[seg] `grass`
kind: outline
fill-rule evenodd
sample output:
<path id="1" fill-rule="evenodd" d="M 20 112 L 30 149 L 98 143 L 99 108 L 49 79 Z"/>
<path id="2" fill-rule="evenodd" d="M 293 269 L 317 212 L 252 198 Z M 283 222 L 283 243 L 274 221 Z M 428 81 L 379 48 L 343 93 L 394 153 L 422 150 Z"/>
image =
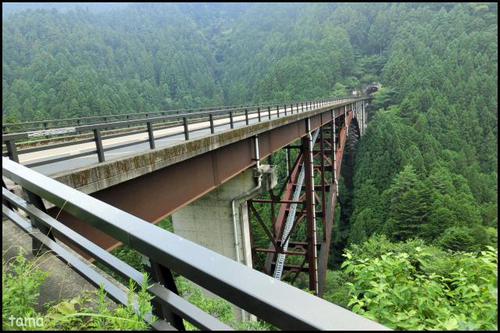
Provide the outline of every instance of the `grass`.
<path id="1" fill-rule="evenodd" d="M 151 296 L 147 291 L 147 285 L 136 287 L 132 281 L 129 284 L 129 301 L 127 306 L 117 306 L 106 298 L 106 294 L 103 288 L 93 292 L 86 292 L 79 296 L 68 300 L 64 300 L 54 305 L 47 305 L 44 313 L 37 311 L 36 307 L 39 301 L 40 289 L 49 274 L 38 267 L 40 257 L 32 261 L 27 260 L 21 251 L 13 260 L 8 261 L 2 260 L 2 330 L 149 330 L 150 326 L 144 321 L 146 314 L 151 313 Z M 138 305 L 138 311 L 133 310 L 135 301 Z"/>

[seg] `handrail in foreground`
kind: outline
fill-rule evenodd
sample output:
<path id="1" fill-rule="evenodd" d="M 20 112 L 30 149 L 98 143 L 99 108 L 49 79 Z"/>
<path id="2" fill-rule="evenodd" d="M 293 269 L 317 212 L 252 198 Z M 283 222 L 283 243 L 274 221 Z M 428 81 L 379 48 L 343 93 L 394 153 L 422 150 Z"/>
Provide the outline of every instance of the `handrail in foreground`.
<path id="1" fill-rule="evenodd" d="M 147 257 L 155 268 L 164 275 L 172 271 L 214 293 L 263 320 L 283 329 L 388 330 L 385 327 L 334 304 L 328 302 L 230 259 L 152 224 L 17 163 L 2 157 L 2 174 L 23 188 L 28 194 L 30 203 L 43 211 L 42 199 L 47 200 L 70 214 L 104 232 Z M 43 215 L 35 216 L 35 212 L 28 213 L 31 217 L 31 225 L 45 235 L 45 241 L 52 245 L 57 245 L 57 239 L 50 238 L 48 222 L 58 228 L 58 232 L 72 234 Z M 3 214 L 13 220 L 17 219 L 11 215 L 16 211 L 9 208 L 16 199 L 3 190 Z M 167 323 L 174 327 L 182 329 L 176 322 L 174 317 L 161 318 Z M 176 293 L 175 283 L 169 286 L 168 278 L 164 285 L 169 287 L 165 292 Z M 165 308 L 178 316 L 181 312 L 170 304 Z M 190 313 L 187 317 L 196 322 L 197 316 Z M 18 206 L 31 207 L 18 200 Z M 95 250 L 102 257 L 102 250 Z M 122 272 L 127 270 L 122 266 Z M 157 283 L 154 288 L 160 288 Z M 208 317 L 203 320 L 211 321 Z M 156 296 L 161 293 L 157 291 Z"/>

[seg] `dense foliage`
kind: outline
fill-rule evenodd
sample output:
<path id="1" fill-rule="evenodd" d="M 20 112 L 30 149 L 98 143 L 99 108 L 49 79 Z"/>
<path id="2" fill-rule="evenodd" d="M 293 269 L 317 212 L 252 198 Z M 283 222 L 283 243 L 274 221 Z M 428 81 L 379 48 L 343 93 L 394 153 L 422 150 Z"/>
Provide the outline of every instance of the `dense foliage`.
<path id="1" fill-rule="evenodd" d="M 413 240 L 397 244 L 390 243 L 385 237 L 376 236 L 360 246 L 354 246 L 344 254 L 347 259 L 343 264 L 345 276 L 344 286 L 349 292 L 350 299 L 348 305 L 354 311 L 394 329 L 409 329 L 426 330 L 430 329 L 453 330 L 495 330 L 497 326 L 497 250 L 491 247 L 477 254 L 447 252 L 441 249 L 426 245 L 422 240 Z M 332 295 L 333 299 L 340 296 Z"/>
<path id="2" fill-rule="evenodd" d="M 403 240 L 416 236 L 452 249 L 478 250 L 494 240 L 489 238 L 496 233 L 487 228 L 497 227 L 497 61 L 498 55 L 496 13 L 496 5 L 462 4 L 449 7 L 420 6 L 408 12 L 395 4 L 383 12 L 388 21 L 396 24 L 383 36 L 390 41 L 385 51 L 387 60 L 383 68 L 381 79 L 388 86 L 375 97 L 374 105 L 379 108 L 360 143 L 354 179 L 354 212 L 350 219 L 352 228 L 349 237 L 352 242 L 360 242 L 376 232 L 385 234 L 396 240 Z"/>
<path id="3" fill-rule="evenodd" d="M 245 103 L 276 100 L 285 101 L 331 96 L 333 89 L 342 90 L 358 82 L 353 73 L 354 55 L 347 31 L 338 26 L 327 24 L 328 16 L 317 21 L 316 16 L 329 9 L 328 5 L 306 7 L 296 4 L 155 4 L 141 4 L 107 12 L 92 12 L 81 9 L 59 12 L 55 10 L 34 10 L 15 12 L 3 21 L 3 52 L 2 73 L 3 111 L 9 120 L 26 120 L 132 112 L 141 112 L 171 108 Z"/>
<path id="4" fill-rule="evenodd" d="M 95 292 L 86 292 L 72 299 L 63 300 L 55 304 L 45 304 L 47 310 L 42 312 L 37 309 L 40 291 L 46 279 L 51 273 L 42 270 L 39 265 L 43 256 L 39 257 L 35 260 L 28 260 L 22 253 L 20 253 L 9 262 L 2 261 L 2 328 L 6 330 L 147 330 L 151 328 L 145 321 L 146 315 L 152 311 L 151 302 L 152 297 L 147 290 L 146 284 L 137 288 L 131 280 L 129 284 L 129 302 L 127 306 L 117 306 L 107 298 L 105 292 L 102 288 Z M 136 312 L 133 301 L 137 299 L 138 312 Z M 134 295 L 137 289 L 137 297 Z"/>

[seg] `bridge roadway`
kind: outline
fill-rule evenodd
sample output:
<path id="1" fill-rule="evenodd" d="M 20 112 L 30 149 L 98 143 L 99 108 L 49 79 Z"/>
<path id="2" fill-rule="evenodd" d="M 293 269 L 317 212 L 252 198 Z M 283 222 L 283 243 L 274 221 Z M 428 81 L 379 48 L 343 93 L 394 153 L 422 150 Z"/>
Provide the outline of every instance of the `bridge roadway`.
<path id="1" fill-rule="evenodd" d="M 137 144 L 105 152 L 106 161 L 110 161 L 114 160 L 143 151 L 149 150 L 149 143 L 144 141 L 148 139 L 148 134 L 146 130 L 144 133 L 133 134 L 109 139 L 103 138 L 103 145 L 104 149 L 110 148 L 115 146 L 137 142 Z M 44 161 L 61 157 L 75 155 L 87 152 L 95 151 L 96 147 L 94 142 L 88 142 L 57 148 L 49 148 L 45 150 L 28 153 L 19 155 L 19 162 L 22 164 Z M 89 166 L 98 162 L 96 153 L 85 156 L 77 157 L 72 159 L 36 166 L 33 169 L 45 175 L 54 175 L 59 173 Z M 157 137 L 166 136 L 166 137 L 155 140 L 156 148 L 164 148 L 185 141 L 183 125 L 178 126 L 154 130 L 154 136 Z M 204 121 L 198 123 L 188 124 L 190 139 L 200 138 L 211 134 L 209 126 L 209 121 Z M 229 117 L 214 120 L 215 133 L 225 131 L 230 129 L 230 122 Z M 247 126 L 245 120 L 245 115 L 233 116 L 234 129 Z M 249 125 L 258 123 L 258 113 L 253 113 L 248 115 L 249 121 Z M 261 110 L 261 117 L 262 121 L 269 120 L 269 114 L 268 110 Z M 340 101 L 328 102 L 320 107 L 333 106 L 345 102 L 345 99 Z M 271 119 L 278 119 L 278 111 L 275 109 L 270 111 Z M 282 106 L 279 110 L 280 117 L 284 117 L 285 110 Z M 306 110 L 304 105 L 304 112 L 314 111 L 316 108 Z M 290 115 L 290 107 L 287 108 L 288 115 Z M 294 105 L 293 113 L 297 112 Z M 300 105 L 298 111 L 302 113 Z"/>

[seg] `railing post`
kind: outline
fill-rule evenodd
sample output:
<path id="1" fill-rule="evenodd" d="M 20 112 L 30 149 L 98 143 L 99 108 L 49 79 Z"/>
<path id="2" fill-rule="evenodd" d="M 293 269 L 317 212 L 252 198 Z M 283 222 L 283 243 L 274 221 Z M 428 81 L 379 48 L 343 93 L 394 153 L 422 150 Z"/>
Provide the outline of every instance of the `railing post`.
<path id="1" fill-rule="evenodd" d="M 18 157 L 16 145 L 14 140 L 9 140 L 5 142 L 7 149 L 8 155 L 10 159 L 18 163 L 19 163 L 19 159 Z"/>
<path id="2" fill-rule="evenodd" d="M 214 134 L 214 128 L 213 115 L 211 112 L 209 115 L 210 128 L 211 134 Z"/>
<path id="3" fill-rule="evenodd" d="M 293 114 L 293 104 L 291 104 L 290 109 L 291 110 L 291 114 Z"/>
<path id="4" fill-rule="evenodd" d="M 287 112 L 286 103 L 284 106 L 284 110 L 285 116 L 287 116 Z"/>
<path id="5" fill-rule="evenodd" d="M 36 217 L 28 212 L 29 218 L 30 218 L 30 222 L 33 228 L 37 228 L 42 233 L 46 235 L 53 240 L 55 240 L 50 228 L 38 221 Z M 24 190 L 28 196 L 28 201 L 34 206 L 45 213 L 47 213 L 45 206 L 41 198 L 37 195 L 25 189 Z M 40 255 L 49 249 L 44 246 L 42 242 L 35 237 L 32 237 L 32 252 L 33 256 L 38 256 Z"/>
<path id="6" fill-rule="evenodd" d="M 305 103 L 301 102 L 302 113 L 304 110 L 304 104 Z"/>
<path id="7" fill-rule="evenodd" d="M 233 116 L 233 112 L 231 111 L 229 112 L 230 124 L 230 128 L 233 129 L 234 127 Z"/>
<path id="8" fill-rule="evenodd" d="M 250 125 L 249 124 L 248 109 L 245 109 L 245 117 L 246 125 Z"/>
<path id="9" fill-rule="evenodd" d="M 260 108 L 259 106 L 257 110 L 258 114 L 258 122 L 261 122 L 261 117 Z"/>
<path id="10" fill-rule="evenodd" d="M 101 134 L 99 129 L 95 129 L 93 130 L 94 134 L 94 138 L 96 146 L 98 158 L 99 163 L 100 162 L 104 162 L 105 160 L 103 147 L 102 142 Z"/>
<path id="11" fill-rule="evenodd" d="M 276 108 L 277 114 L 277 118 L 281 117 L 280 116 L 279 111 L 279 107 L 277 104 Z"/>
<path id="12" fill-rule="evenodd" d="M 268 108 L 268 118 L 271 119 L 271 109 L 269 105 Z"/>
<path id="13" fill-rule="evenodd" d="M 148 121 L 147 123 L 147 127 L 149 140 L 150 148 L 152 149 L 156 148 L 155 147 L 154 135 L 151 121 Z"/>
<path id="14" fill-rule="evenodd" d="M 189 140 L 189 135 L 188 126 L 187 117 L 183 117 L 183 124 L 184 130 L 185 140 Z"/>
<path id="15" fill-rule="evenodd" d="M 176 286 L 175 281 L 172 274 L 170 270 L 164 266 L 149 259 L 149 267 L 147 267 L 152 280 L 156 282 L 165 287 L 173 292 L 178 295 L 179 293 Z M 165 305 L 156 298 L 153 298 L 152 302 L 153 310 L 153 314 L 160 319 L 164 319 L 170 323 L 174 327 L 178 330 L 185 330 L 182 318 L 178 315 L 173 312 L 169 307 Z"/>

